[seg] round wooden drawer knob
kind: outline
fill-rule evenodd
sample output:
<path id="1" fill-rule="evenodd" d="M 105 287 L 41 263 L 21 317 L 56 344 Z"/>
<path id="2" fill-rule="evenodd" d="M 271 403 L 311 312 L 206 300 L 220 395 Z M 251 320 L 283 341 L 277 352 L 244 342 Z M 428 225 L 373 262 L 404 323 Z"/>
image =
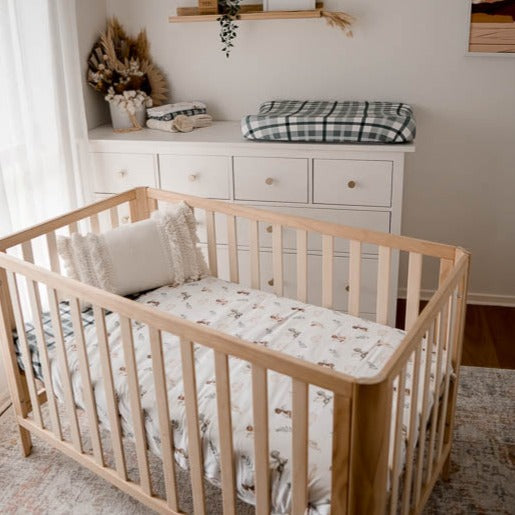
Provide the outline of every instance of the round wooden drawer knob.
<path id="1" fill-rule="evenodd" d="M 356 187 L 356 182 L 354 180 L 350 180 L 347 184 L 348 188 L 352 189 Z"/>
<path id="2" fill-rule="evenodd" d="M 272 185 L 274 183 L 274 179 L 270 177 L 268 177 L 267 179 L 266 177 L 265 183 L 268 185 Z"/>
<path id="3" fill-rule="evenodd" d="M 125 170 L 121 170 L 118 172 L 118 176 L 119 174 L 120 178 L 122 178 L 126 177 L 127 173 L 127 171 Z"/>
<path id="4" fill-rule="evenodd" d="M 272 225 L 270 225 L 266 227 L 266 231 L 267 233 L 271 233 L 273 232 L 273 228 Z"/>
<path id="5" fill-rule="evenodd" d="M 272 279 L 271 279 L 268 281 L 268 285 L 271 286 L 275 285 L 274 284 L 274 280 Z"/>
<path id="6" fill-rule="evenodd" d="M 350 287 L 348 284 L 346 287 L 345 285 L 345 289 L 348 293 L 350 291 Z"/>
<path id="7" fill-rule="evenodd" d="M 193 174 L 190 174 L 188 178 L 190 182 L 193 182 L 197 180 L 197 175 Z"/>

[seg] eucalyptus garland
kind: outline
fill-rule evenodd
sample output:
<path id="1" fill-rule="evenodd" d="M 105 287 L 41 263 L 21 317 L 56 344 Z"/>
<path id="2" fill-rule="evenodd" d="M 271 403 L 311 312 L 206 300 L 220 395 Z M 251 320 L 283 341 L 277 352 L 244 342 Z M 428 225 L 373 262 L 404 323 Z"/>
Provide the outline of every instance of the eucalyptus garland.
<path id="1" fill-rule="evenodd" d="M 235 18 L 238 14 L 240 10 L 240 4 L 241 0 L 219 0 L 218 4 L 221 15 L 218 19 L 221 28 L 220 31 L 220 39 L 223 45 L 222 50 L 228 58 L 232 49 L 234 46 L 233 42 L 237 35 L 236 31 L 238 27 L 235 22 Z"/>

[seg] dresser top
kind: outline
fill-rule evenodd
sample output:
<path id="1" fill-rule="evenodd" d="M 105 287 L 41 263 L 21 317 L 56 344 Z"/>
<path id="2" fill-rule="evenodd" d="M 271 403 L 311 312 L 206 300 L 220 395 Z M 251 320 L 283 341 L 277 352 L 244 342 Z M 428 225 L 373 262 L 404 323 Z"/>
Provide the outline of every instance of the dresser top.
<path id="1" fill-rule="evenodd" d="M 278 142 L 246 140 L 242 135 L 239 121 L 215 121 L 211 127 L 196 129 L 189 133 L 173 133 L 145 128 L 140 131 L 121 133 L 115 133 L 110 125 L 104 125 L 94 129 L 89 132 L 90 147 L 94 150 L 106 150 L 107 144 L 130 145 L 135 152 L 152 142 L 156 147 L 185 145 L 189 147 L 193 146 L 218 147 L 225 145 L 235 148 L 251 148 L 263 150 L 305 150 L 320 151 L 335 150 L 357 152 L 389 152 L 402 153 L 413 152 L 415 148 L 414 144 L 348 144 L 326 143 Z"/>

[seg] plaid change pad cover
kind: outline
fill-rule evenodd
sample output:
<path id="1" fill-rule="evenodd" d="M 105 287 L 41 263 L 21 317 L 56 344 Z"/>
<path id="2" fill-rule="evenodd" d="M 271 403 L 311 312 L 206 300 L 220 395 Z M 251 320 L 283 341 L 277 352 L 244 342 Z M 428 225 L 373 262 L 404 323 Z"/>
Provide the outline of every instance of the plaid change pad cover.
<path id="1" fill-rule="evenodd" d="M 248 115 L 243 118 L 241 124 L 243 136 L 248 139 L 274 141 L 292 141 L 346 143 L 406 143 L 414 140 L 416 131 L 415 121 L 412 109 L 409 105 L 401 103 L 356 101 L 313 101 L 281 100 L 279 101 L 268 101 L 262 104 L 257 115 Z"/>

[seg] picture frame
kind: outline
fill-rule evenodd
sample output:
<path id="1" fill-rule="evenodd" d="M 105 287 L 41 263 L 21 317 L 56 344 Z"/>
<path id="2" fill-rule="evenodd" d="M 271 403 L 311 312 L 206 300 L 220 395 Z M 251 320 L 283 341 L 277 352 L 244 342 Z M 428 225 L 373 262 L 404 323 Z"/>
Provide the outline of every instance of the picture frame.
<path id="1" fill-rule="evenodd" d="M 466 33 L 466 55 L 473 56 L 502 56 L 515 57 L 515 0 L 465 0 L 467 28 Z"/>

